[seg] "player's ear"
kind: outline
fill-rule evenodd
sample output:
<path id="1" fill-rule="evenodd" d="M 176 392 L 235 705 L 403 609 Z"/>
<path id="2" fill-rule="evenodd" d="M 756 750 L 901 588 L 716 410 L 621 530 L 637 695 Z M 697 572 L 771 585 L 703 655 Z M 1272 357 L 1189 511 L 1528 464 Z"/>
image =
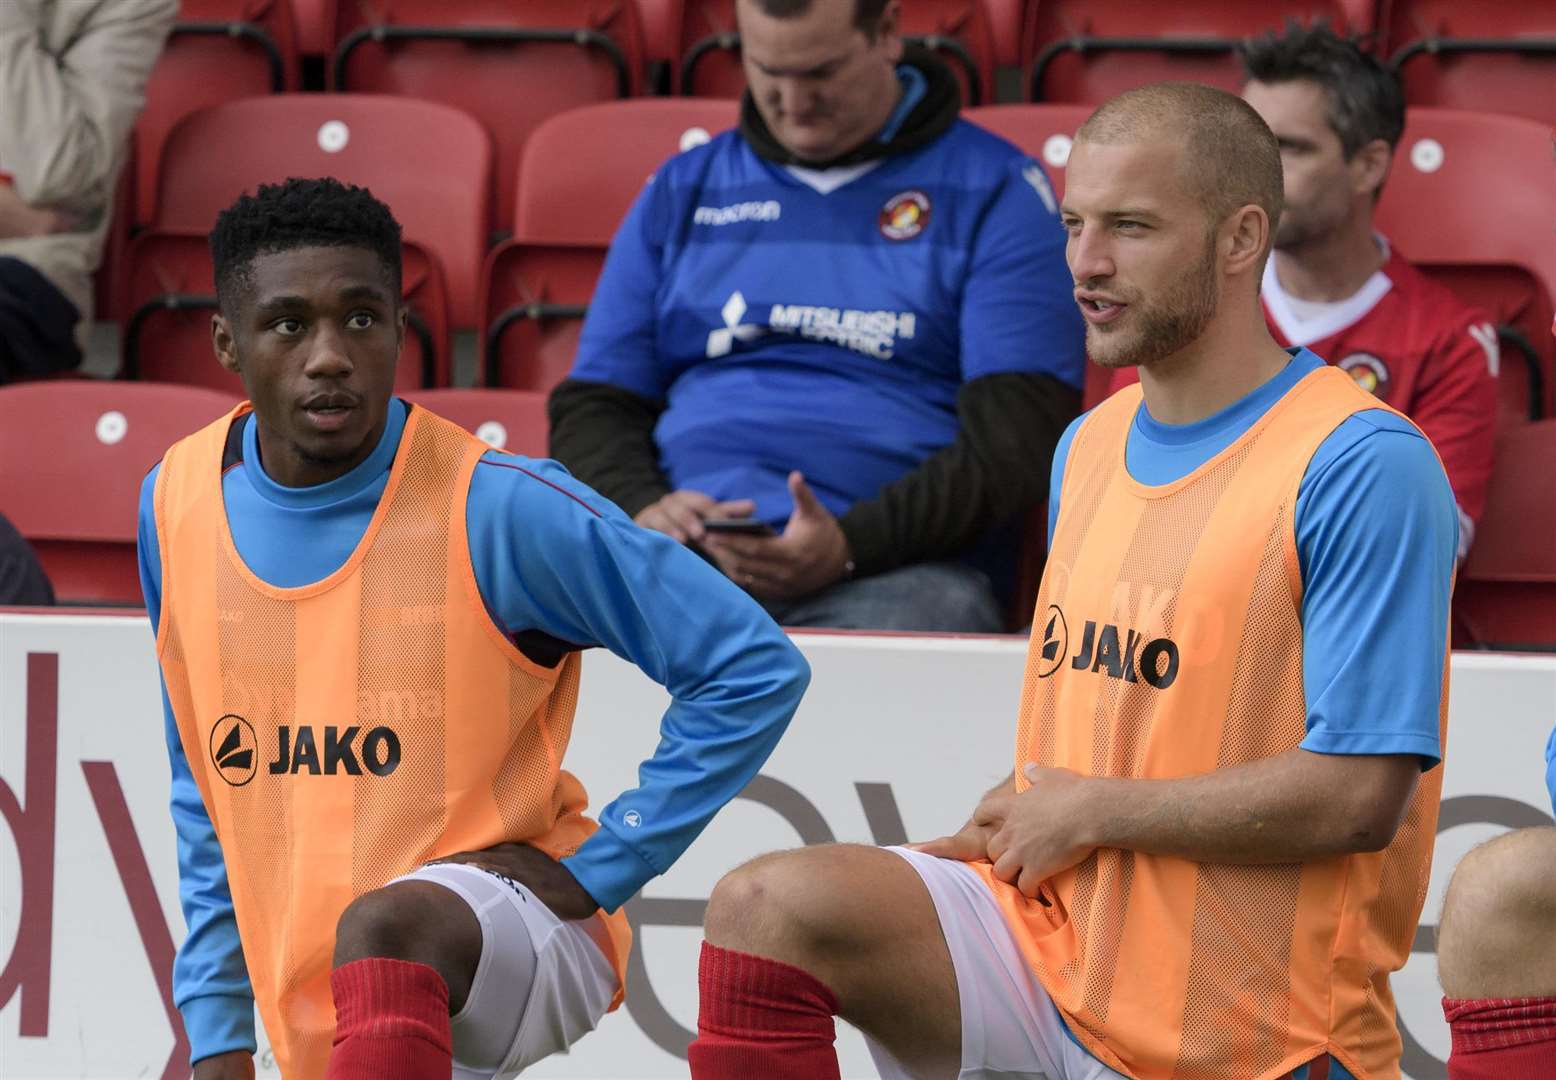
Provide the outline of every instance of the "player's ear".
<path id="1" fill-rule="evenodd" d="M 396 323 L 396 348 L 397 354 L 403 348 L 409 312 L 408 306 L 403 299 L 397 304 Z"/>
<path id="2" fill-rule="evenodd" d="M 217 359 L 223 368 L 234 373 L 240 373 L 240 367 L 235 336 L 225 315 L 219 312 L 212 316 L 212 340 Z"/>
<path id="3" fill-rule="evenodd" d="M 1223 223 L 1220 232 L 1220 246 L 1223 256 L 1223 270 L 1229 277 L 1251 272 L 1260 267 L 1270 234 L 1269 218 L 1263 208 L 1256 204 L 1249 204 L 1235 210 Z"/>

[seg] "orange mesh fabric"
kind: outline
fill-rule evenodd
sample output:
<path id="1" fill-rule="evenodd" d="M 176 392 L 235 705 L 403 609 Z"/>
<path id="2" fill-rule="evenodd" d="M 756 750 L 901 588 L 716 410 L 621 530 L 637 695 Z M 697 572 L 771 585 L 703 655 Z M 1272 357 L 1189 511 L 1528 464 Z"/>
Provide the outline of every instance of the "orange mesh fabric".
<path id="1" fill-rule="evenodd" d="M 284 1076 L 309 1080 L 323 1076 L 335 1023 L 328 978 L 337 918 L 351 900 L 432 858 L 512 840 L 529 842 L 555 856 L 574 850 L 595 827 L 583 814 L 583 787 L 561 768 L 577 697 L 580 663 L 575 653 L 551 670 L 530 663 L 492 623 L 476 590 L 464 522 L 469 478 L 486 445 L 422 409 L 411 410 L 381 503 L 358 548 L 339 571 L 308 587 L 281 590 L 256 579 L 235 551 L 221 501 L 220 466 L 227 430 L 239 411 L 174 446 L 164 461 L 155 497 L 165 590 L 158 648 L 181 741 L 222 845 L 247 966 L 262 1016 Z M 621 975 L 630 938 L 622 913 L 604 918 Z"/>
<path id="2" fill-rule="evenodd" d="M 1101 405 L 1076 433 L 1065 470 L 1063 509 L 1038 598 L 1017 733 L 1015 772 L 1018 789 L 1028 786 L 1021 769 L 1032 760 L 1095 776 L 1181 778 L 1276 755 L 1299 746 L 1306 732 L 1302 661 L 1301 591 L 1293 515 L 1299 486 L 1312 453 L 1346 417 L 1378 404 L 1340 372 L 1314 371 L 1238 440 L 1189 476 L 1158 488 L 1139 485 L 1124 470 L 1125 439 L 1142 397 L 1134 386 Z M 1233 866 L 1104 849 L 1046 883 L 1050 906 L 1026 899 L 980 864 L 1029 960 L 1077 1036 L 1110 1067 L 1143 1080 L 1268 1080 L 1329 1050 L 1363 1080 L 1399 1076 L 1399 1046 L 1387 976 L 1406 960 L 1427 883 L 1441 775 L 1439 768 L 1422 776 L 1405 823 L 1386 850 L 1301 864 Z"/>

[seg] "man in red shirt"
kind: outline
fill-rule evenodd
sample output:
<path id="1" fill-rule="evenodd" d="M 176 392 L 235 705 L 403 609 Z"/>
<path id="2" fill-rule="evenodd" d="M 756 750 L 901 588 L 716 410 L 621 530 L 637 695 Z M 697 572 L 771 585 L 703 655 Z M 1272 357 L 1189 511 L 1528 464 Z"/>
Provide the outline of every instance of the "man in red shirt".
<path id="1" fill-rule="evenodd" d="M 1281 149 L 1285 200 L 1260 293 L 1267 321 L 1282 346 L 1304 346 L 1343 369 L 1385 403 L 1408 415 L 1430 438 L 1444 463 L 1460 511 L 1460 559 L 1467 553 L 1484 503 L 1492 462 L 1497 393 L 1498 342 L 1492 319 L 1414 269 L 1373 227 L 1373 213 L 1404 125 L 1403 95 L 1396 77 L 1375 59 L 1323 26 L 1290 27 L 1249 40 L 1240 49 L 1248 81 L 1242 95 L 1273 129 Z M 1133 366 L 1116 372 L 1113 389 L 1135 380 Z"/>

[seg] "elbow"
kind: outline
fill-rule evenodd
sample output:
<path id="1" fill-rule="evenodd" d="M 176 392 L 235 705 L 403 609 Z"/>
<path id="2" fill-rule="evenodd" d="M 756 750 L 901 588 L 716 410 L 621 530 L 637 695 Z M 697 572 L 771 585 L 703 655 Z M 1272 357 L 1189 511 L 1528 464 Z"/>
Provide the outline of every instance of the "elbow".
<path id="1" fill-rule="evenodd" d="M 1390 803 L 1360 807 L 1351 818 L 1345 831 L 1345 841 L 1339 853 L 1346 854 L 1375 853 L 1384 850 L 1392 843 L 1404 819 L 1408 806 L 1408 799 L 1396 805 Z"/>

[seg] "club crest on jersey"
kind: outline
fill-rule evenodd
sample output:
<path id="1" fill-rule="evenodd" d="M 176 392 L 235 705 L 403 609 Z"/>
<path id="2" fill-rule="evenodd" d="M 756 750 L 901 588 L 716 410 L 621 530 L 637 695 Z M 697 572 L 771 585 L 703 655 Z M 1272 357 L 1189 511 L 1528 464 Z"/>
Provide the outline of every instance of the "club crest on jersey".
<path id="1" fill-rule="evenodd" d="M 257 738 L 251 725 L 242 717 L 235 714 L 226 714 L 219 718 L 211 730 L 209 746 L 211 758 L 218 774 L 229 786 L 242 787 L 252 780 L 257 770 Z"/>
<path id="2" fill-rule="evenodd" d="M 1337 366 L 1349 374 L 1358 385 L 1380 399 L 1386 399 L 1390 386 L 1390 373 L 1385 363 L 1377 356 L 1367 353 L 1354 353 L 1338 361 Z"/>
<path id="3" fill-rule="evenodd" d="M 903 241 L 911 239 L 922 233 L 930 218 L 931 204 L 929 197 L 922 190 L 910 189 L 894 196 L 884 204 L 878 218 L 879 228 L 883 236 L 892 241 Z"/>

